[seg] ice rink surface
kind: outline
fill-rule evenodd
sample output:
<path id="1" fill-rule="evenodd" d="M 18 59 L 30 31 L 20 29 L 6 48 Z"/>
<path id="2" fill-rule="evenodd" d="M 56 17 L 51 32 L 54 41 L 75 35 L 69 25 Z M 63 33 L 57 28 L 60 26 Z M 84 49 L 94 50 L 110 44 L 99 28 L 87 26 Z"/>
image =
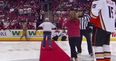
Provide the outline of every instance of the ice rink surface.
<path id="1" fill-rule="evenodd" d="M 33 41 L 35 42 L 30 42 L 26 41 L 28 42 L 24 41 L 26 42 L 22 41 L 24 42 L 0 42 L 0 61 L 39 61 L 40 53 L 41 42 Z M 78 61 L 94 61 L 94 59 L 90 57 L 87 50 L 87 46 L 86 41 L 83 41 L 82 44 L 82 54 L 80 55 L 78 55 Z M 69 41 L 56 41 L 56 43 L 62 50 L 63 48 L 63 52 L 64 50 L 67 54 L 68 55 L 70 56 L 70 48 L 68 42 Z M 111 41 L 111 46 L 110 44 L 112 53 L 112 57 L 111 61 L 116 61 L 116 41 Z"/>

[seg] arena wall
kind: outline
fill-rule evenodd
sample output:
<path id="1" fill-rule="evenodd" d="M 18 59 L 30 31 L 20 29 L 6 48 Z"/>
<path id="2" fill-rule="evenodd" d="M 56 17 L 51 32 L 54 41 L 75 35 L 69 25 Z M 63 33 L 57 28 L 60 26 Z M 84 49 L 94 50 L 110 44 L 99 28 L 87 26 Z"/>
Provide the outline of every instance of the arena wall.
<path id="1" fill-rule="evenodd" d="M 12 31 L 7 30 L 3 31 L 5 30 L 1 30 L 0 33 L 0 41 L 19 41 L 21 36 L 23 33 L 23 31 L 21 30 L 10 30 Z M 35 30 L 28 30 L 27 33 L 29 40 L 30 41 L 42 41 L 43 39 L 43 30 L 38 30 L 36 33 Z M 110 40 L 112 41 L 116 41 L 116 32 L 113 32 L 111 35 L 111 39 Z M 59 34 L 63 33 L 62 32 L 62 30 L 59 30 Z M 27 40 L 23 37 L 22 41 L 26 41 Z M 59 37 L 58 41 L 61 41 L 61 37 Z M 52 36 L 53 34 L 55 30 L 52 30 Z M 83 40 L 84 41 L 87 39 L 84 37 Z M 67 35 L 67 37 L 68 37 L 68 36 Z M 67 40 L 68 40 L 68 39 L 67 38 Z"/>

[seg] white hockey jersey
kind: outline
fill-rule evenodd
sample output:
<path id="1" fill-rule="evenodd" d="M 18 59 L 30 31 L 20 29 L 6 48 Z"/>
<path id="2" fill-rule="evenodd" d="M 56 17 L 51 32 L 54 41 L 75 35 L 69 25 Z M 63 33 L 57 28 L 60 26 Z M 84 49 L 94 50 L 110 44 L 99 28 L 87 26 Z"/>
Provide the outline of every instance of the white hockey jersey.
<path id="1" fill-rule="evenodd" d="M 52 36 L 52 37 L 59 36 L 59 32 L 57 31 L 55 31 Z"/>
<path id="2" fill-rule="evenodd" d="M 93 1 L 92 4 L 90 16 L 91 16 L 90 21 L 91 23 L 95 25 L 95 27 L 97 27 L 101 28 L 106 31 L 113 32 L 115 31 L 115 13 L 116 7 L 115 6 L 115 2 L 114 2 L 110 0 L 96 0 L 98 1 Z"/>

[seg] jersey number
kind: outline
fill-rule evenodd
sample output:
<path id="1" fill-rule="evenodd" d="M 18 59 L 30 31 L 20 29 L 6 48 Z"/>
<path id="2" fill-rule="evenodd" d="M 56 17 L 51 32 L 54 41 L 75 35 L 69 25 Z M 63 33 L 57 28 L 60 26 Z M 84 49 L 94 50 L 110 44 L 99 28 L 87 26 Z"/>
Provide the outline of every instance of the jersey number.
<path id="1" fill-rule="evenodd" d="M 109 6 L 108 5 L 109 13 L 109 18 L 113 18 L 113 7 Z"/>

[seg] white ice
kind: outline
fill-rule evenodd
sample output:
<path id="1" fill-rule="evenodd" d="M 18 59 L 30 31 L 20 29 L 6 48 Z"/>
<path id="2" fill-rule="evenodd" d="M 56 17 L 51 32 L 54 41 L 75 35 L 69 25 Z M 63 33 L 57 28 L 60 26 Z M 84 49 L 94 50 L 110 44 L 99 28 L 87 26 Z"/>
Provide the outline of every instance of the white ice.
<path id="1" fill-rule="evenodd" d="M 0 61 L 39 61 L 40 56 L 40 52 L 41 42 L 36 42 L 38 41 L 32 42 L 27 42 L 29 41 L 25 42 L 27 41 L 23 42 L 25 41 L 21 42 L 0 42 Z M 86 41 L 83 41 L 82 44 L 82 54 L 77 57 L 79 57 L 78 61 L 91 61 L 94 59 L 90 57 L 87 50 L 87 46 Z M 64 50 L 66 54 L 70 56 L 70 49 L 68 41 L 57 41 L 57 43 L 56 41 L 57 45 L 61 47 L 62 50 L 63 48 L 63 52 Z M 116 57 L 115 59 L 116 55 L 116 47 L 115 49 L 116 45 L 116 42 L 115 41 L 111 41 L 111 45 L 109 46 L 111 46 L 112 56 L 112 60 L 110 61 L 116 61 Z"/>

